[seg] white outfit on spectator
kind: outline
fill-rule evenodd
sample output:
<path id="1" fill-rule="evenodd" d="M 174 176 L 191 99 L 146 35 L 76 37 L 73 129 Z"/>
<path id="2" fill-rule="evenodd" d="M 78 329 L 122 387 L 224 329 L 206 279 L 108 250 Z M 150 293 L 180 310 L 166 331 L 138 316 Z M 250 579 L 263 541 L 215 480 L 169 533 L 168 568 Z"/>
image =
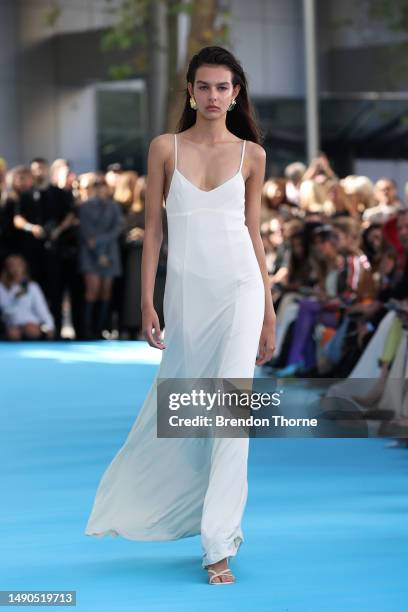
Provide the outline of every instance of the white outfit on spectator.
<path id="1" fill-rule="evenodd" d="M 0 282 L 0 315 L 5 323 L 6 327 L 13 327 L 22 326 L 28 323 L 43 324 L 47 326 L 50 330 L 54 330 L 54 321 L 49 309 L 43 293 L 39 285 L 34 281 L 29 281 L 25 287 L 21 284 L 15 284 L 9 288 Z"/>
<path id="2" fill-rule="evenodd" d="M 373 207 L 368 208 L 364 211 L 362 219 L 370 223 L 384 223 L 397 213 L 401 206 L 399 202 L 389 205 L 381 203 Z"/>
<path id="3" fill-rule="evenodd" d="M 243 538 L 241 521 L 247 498 L 247 476 L 248 438 L 157 438 L 157 378 L 253 378 L 256 358 L 264 316 L 265 292 L 262 276 L 245 219 L 245 182 L 241 171 L 245 149 L 243 141 L 239 170 L 234 175 L 212 190 L 202 190 L 187 179 L 177 168 L 177 135 L 174 135 L 175 166 L 166 203 L 168 226 L 168 251 L 167 274 L 164 299 L 165 345 L 159 370 L 140 412 L 126 441 L 103 475 L 85 533 L 90 536 L 117 535 L 136 540 L 172 540 L 200 534 L 203 550 L 202 567 L 236 555 Z"/>
<path id="4" fill-rule="evenodd" d="M 329 396 L 346 398 L 351 400 L 353 395 L 361 396 L 365 393 L 368 393 L 373 385 L 373 381 L 380 375 L 380 368 L 378 361 L 383 351 L 386 339 L 393 321 L 396 316 L 395 312 L 389 311 L 383 318 L 352 371 L 346 380 L 334 384 L 329 387 L 327 394 Z"/>

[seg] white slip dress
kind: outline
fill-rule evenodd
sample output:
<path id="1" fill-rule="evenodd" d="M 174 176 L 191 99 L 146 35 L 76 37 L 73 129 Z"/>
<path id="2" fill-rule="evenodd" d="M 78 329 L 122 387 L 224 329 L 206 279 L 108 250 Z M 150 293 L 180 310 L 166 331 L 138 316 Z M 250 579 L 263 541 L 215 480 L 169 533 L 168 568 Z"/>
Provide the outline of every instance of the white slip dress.
<path id="1" fill-rule="evenodd" d="M 202 567 L 236 555 L 243 538 L 241 522 L 248 495 L 247 470 L 249 439 L 213 437 L 197 438 L 157 438 L 157 378 L 238 378 L 253 379 L 257 352 L 264 318 L 265 296 L 263 279 L 245 219 L 245 183 L 242 172 L 246 141 L 243 140 L 239 172 L 209 192 L 195 186 L 177 168 L 178 135 L 174 134 L 175 163 L 166 204 L 168 227 L 168 250 L 167 273 L 164 297 L 164 344 L 160 366 L 140 411 L 126 440 L 102 476 L 85 532 L 89 536 L 120 536 L 134 540 L 172 540 L 201 534 Z"/>

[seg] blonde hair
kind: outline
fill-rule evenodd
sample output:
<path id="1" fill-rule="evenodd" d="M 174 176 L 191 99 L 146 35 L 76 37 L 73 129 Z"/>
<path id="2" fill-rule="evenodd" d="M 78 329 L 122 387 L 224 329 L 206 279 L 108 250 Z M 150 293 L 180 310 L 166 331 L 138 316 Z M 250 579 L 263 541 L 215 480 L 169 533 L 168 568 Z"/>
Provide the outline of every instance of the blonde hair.
<path id="1" fill-rule="evenodd" d="M 5 188 L 1 198 L 3 202 L 9 199 L 16 201 L 20 198 L 14 186 L 14 182 L 17 175 L 22 174 L 31 176 L 31 172 L 29 168 L 23 165 L 18 165 L 11 169 L 6 173 L 5 180 Z"/>
<path id="2" fill-rule="evenodd" d="M 368 177 L 360 175 L 349 175 L 340 181 L 347 195 L 357 195 L 360 197 L 360 201 L 364 208 L 368 208 L 374 206 L 375 202 L 374 193 L 374 186 L 372 181 Z"/>
<path id="3" fill-rule="evenodd" d="M 264 182 L 261 194 L 262 202 L 263 206 L 264 206 L 270 210 L 275 210 L 279 207 L 280 203 L 272 203 L 273 198 L 268 193 L 271 187 L 274 185 L 281 191 L 282 195 L 282 203 L 285 198 L 285 187 L 286 183 L 285 179 L 281 178 L 269 178 Z"/>
<path id="4" fill-rule="evenodd" d="M 78 185 L 80 197 L 80 200 L 83 201 L 87 200 L 93 197 L 96 185 L 100 182 L 105 182 L 105 178 L 103 172 L 87 172 L 79 175 L 78 180 Z"/>

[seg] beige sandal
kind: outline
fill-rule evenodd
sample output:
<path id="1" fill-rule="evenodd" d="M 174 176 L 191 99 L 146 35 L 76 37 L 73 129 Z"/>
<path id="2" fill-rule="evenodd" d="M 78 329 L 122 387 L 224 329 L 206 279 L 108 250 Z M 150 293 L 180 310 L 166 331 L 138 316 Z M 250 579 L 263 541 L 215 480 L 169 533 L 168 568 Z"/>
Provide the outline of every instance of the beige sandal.
<path id="1" fill-rule="evenodd" d="M 208 569 L 207 571 L 212 574 L 213 574 L 209 579 L 209 584 L 215 585 L 222 584 L 233 584 L 235 581 L 235 578 L 230 568 L 228 568 L 221 571 L 217 572 L 214 570 Z M 222 575 L 228 574 L 228 573 L 232 575 L 234 578 L 234 580 L 230 581 L 224 581 L 214 582 L 213 579 Z"/>

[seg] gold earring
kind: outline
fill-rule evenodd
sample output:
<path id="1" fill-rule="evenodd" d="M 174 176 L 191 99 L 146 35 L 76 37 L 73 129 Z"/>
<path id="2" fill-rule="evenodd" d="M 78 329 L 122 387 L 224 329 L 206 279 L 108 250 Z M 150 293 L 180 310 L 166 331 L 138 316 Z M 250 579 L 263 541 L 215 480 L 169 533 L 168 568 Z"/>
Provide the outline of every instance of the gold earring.
<path id="1" fill-rule="evenodd" d="M 229 111 L 233 110 L 236 104 L 236 100 L 234 99 L 233 98 L 230 105 L 227 109 L 227 111 Z"/>
<path id="2" fill-rule="evenodd" d="M 194 110 L 198 109 L 197 108 L 197 104 L 193 97 L 190 97 L 190 107 Z"/>

